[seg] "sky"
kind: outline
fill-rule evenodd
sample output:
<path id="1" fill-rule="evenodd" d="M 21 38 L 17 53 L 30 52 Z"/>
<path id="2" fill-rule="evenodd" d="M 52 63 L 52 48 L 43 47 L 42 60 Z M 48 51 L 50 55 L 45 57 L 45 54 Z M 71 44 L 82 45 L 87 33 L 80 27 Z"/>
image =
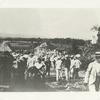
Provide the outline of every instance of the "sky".
<path id="1" fill-rule="evenodd" d="M 91 38 L 95 35 L 96 37 L 96 32 L 94 32 L 90 30 L 93 26 L 94 25 L 100 25 L 100 9 L 94 8 L 0 8 L 0 36 L 5 37 L 26 37 L 30 38 L 34 37 L 47 38 L 69 38 L 86 39 L 93 39 Z"/>

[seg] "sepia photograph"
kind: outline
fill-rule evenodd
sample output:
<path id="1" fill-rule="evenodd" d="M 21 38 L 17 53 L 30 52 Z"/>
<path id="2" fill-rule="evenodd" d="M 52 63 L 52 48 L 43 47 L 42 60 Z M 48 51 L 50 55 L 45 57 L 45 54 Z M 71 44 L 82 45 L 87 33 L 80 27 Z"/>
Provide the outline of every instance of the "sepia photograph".
<path id="1" fill-rule="evenodd" d="M 0 92 L 99 92 L 100 90 L 100 8 L 0 8 Z"/>

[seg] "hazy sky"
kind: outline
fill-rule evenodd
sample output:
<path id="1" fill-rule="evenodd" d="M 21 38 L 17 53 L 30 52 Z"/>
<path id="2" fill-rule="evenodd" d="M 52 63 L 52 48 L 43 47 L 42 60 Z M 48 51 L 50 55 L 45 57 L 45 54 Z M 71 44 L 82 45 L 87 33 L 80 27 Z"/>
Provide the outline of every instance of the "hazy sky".
<path id="1" fill-rule="evenodd" d="M 86 8 L 82 9 L 78 8 L 73 9 L 69 8 L 41 8 L 43 9 L 25 8 L 26 9 L 22 8 L 0 8 L 0 35 L 3 36 L 9 36 L 26 37 L 36 37 L 53 38 L 65 38 L 69 37 L 74 38 L 91 39 L 91 37 L 96 33 L 94 33 L 91 31 L 90 30 L 92 26 L 97 24 L 100 25 L 100 9 L 92 9 Z"/>

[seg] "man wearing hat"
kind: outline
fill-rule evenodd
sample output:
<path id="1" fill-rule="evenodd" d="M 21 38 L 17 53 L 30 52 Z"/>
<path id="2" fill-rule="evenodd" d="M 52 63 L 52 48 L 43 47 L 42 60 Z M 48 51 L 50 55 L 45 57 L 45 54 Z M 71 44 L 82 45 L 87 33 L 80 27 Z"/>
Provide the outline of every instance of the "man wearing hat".
<path id="1" fill-rule="evenodd" d="M 64 68 L 66 80 L 67 82 L 69 79 L 69 73 L 71 61 L 70 60 L 69 55 L 65 55 L 65 56 L 62 60 L 62 65 Z"/>
<path id="2" fill-rule="evenodd" d="M 78 79 L 79 77 L 79 73 L 78 75 L 79 72 L 79 68 L 80 70 L 81 64 L 82 64 L 80 60 L 79 61 L 80 55 L 78 53 L 74 58 L 74 74 L 73 72 L 74 76 L 73 74 L 74 79 Z"/>
<path id="3" fill-rule="evenodd" d="M 88 83 L 89 89 L 89 91 L 93 92 L 98 91 L 100 90 L 100 52 L 96 52 L 95 55 L 95 61 L 90 63 L 89 65 L 86 73 L 84 82 L 86 86 Z"/>
<path id="4" fill-rule="evenodd" d="M 58 56 L 56 62 L 56 81 L 59 81 L 60 76 L 61 78 L 61 73 L 62 61 L 60 56 Z"/>

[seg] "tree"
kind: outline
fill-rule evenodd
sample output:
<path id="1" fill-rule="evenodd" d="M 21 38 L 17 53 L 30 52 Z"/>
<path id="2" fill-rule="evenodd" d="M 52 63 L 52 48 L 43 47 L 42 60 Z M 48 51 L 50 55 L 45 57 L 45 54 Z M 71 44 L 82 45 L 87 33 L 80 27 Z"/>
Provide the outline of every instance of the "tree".
<path id="1" fill-rule="evenodd" d="M 83 69 L 87 69 L 88 64 L 94 60 L 94 58 L 95 46 L 93 45 L 88 41 L 87 40 L 84 46 L 80 46 L 80 49 L 82 53 L 81 54 L 82 67 Z"/>
<path id="2" fill-rule="evenodd" d="M 100 29 L 99 25 L 94 25 L 90 30 L 94 31 L 92 30 L 96 31 L 99 31 L 99 27 Z"/>

